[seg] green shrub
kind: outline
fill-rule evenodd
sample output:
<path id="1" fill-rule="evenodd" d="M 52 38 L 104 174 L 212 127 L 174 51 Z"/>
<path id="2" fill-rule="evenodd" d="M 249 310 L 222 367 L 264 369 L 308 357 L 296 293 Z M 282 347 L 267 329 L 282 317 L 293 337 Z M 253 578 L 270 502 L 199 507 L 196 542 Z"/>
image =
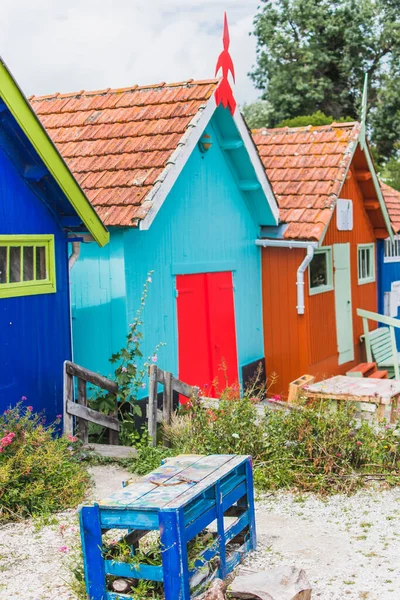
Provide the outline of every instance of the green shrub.
<path id="1" fill-rule="evenodd" d="M 206 409 L 196 402 L 190 403 L 185 414 L 175 417 L 170 427 L 166 428 L 166 433 L 172 444 L 175 453 L 197 453 L 201 454 L 224 453 L 250 454 L 253 458 L 255 482 L 258 487 L 265 490 L 285 488 L 326 493 L 354 491 L 370 479 L 383 480 L 390 484 L 399 483 L 398 469 L 400 465 L 399 442 L 399 427 L 393 428 L 385 424 L 370 423 L 358 420 L 354 404 L 341 403 L 334 411 L 330 402 L 324 401 L 314 405 L 301 406 L 298 410 L 266 410 L 264 414 L 257 411 L 257 398 L 241 397 L 230 389 L 224 392 L 217 407 Z"/>
<path id="2" fill-rule="evenodd" d="M 55 437 L 55 428 L 59 423 L 59 419 L 51 426 L 46 426 L 42 415 L 32 413 L 31 407 L 24 408 L 22 403 L 0 415 L 0 522 L 31 516 L 39 516 L 76 506 L 83 498 L 89 483 L 89 474 L 80 462 L 81 456 L 76 438 Z"/>

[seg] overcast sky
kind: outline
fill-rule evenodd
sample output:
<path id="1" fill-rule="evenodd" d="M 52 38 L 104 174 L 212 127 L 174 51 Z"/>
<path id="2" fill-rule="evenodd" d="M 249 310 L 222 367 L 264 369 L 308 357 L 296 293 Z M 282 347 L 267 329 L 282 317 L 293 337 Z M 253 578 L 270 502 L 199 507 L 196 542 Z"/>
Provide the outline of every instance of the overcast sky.
<path id="1" fill-rule="evenodd" d="M 239 103 L 256 99 L 259 95 L 247 75 L 255 61 L 255 38 L 248 36 L 260 0 L 105 0 L 1 0 L 0 53 L 26 94 L 43 94 L 128 86 L 132 85 L 214 77 L 215 62 L 222 47 L 222 33 L 223 11 L 227 10 L 231 39 L 231 53 L 236 69 L 236 83 L 235 94 Z"/>

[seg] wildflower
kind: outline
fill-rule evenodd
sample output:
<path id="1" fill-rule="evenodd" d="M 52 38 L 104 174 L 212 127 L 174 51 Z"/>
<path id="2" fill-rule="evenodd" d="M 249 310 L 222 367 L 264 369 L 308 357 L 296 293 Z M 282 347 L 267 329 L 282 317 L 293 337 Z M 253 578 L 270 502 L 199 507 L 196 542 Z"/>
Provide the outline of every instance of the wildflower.
<path id="1" fill-rule="evenodd" d="M 77 437 L 77 436 L 68 435 L 67 438 L 70 442 L 76 442 L 78 438 Z"/>
<path id="2" fill-rule="evenodd" d="M 254 404 L 257 404 L 259 401 L 260 400 L 256 397 L 252 397 L 251 399 L 250 397 L 250 402 Z"/>
<path id="3" fill-rule="evenodd" d="M 56 419 L 61 419 L 62 418 L 62 414 L 58 414 L 57 416 L 56 414 Z"/>
<path id="4" fill-rule="evenodd" d="M 215 421 L 217 418 L 213 410 L 211 409 L 207 409 L 207 411 L 206 411 L 210 421 Z"/>
<path id="5" fill-rule="evenodd" d="M 341 457 L 341 453 L 337 453 L 336 456 L 340 458 Z"/>
<path id="6" fill-rule="evenodd" d="M 33 406 L 27 406 L 27 410 L 30 412 L 34 411 L 33 410 Z"/>
<path id="7" fill-rule="evenodd" d="M 357 441 L 356 444 L 356 445 L 361 446 L 362 444 L 362 442 L 361 441 Z"/>
<path id="8" fill-rule="evenodd" d="M 158 359 L 157 355 L 155 355 L 157 354 L 153 355 L 151 359 L 153 363 L 156 363 Z"/>
<path id="9" fill-rule="evenodd" d="M 64 553 L 65 553 L 65 554 L 69 552 L 69 548 L 68 547 L 64 545 L 65 546 L 61 546 L 58 550 L 59 552 Z"/>
<path id="10" fill-rule="evenodd" d="M 129 328 L 133 328 L 134 327 L 134 323 L 130 323 L 129 326 Z"/>
<path id="11" fill-rule="evenodd" d="M 232 437 L 238 439 L 240 437 L 238 433 L 232 433 Z"/>
<path id="12" fill-rule="evenodd" d="M 73 451 L 73 447 L 72 446 L 68 446 L 67 449 L 68 451 L 72 452 Z"/>
<path id="13" fill-rule="evenodd" d="M 146 383 L 143 382 L 141 385 L 141 388 L 144 389 L 146 388 Z"/>
<path id="14" fill-rule="evenodd" d="M 22 396 L 21 399 L 21 401 L 26 401 L 27 399 L 27 397 L 26 396 Z"/>
<path id="15" fill-rule="evenodd" d="M 127 369 L 124 365 L 121 369 L 121 372 L 127 372 Z"/>

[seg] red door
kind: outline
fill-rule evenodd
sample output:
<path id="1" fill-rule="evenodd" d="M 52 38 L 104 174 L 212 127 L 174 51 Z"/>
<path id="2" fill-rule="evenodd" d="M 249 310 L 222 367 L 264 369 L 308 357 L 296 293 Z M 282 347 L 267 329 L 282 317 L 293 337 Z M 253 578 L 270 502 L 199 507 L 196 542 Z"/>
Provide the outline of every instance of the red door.
<path id="1" fill-rule="evenodd" d="M 177 276 L 178 351 L 179 371 L 179 378 L 183 381 L 200 387 L 207 396 L 215 396 L 216 392 L 212 383 L 218 378 L 219 389 L 238 381 L 238 370 L 235 323 L 233 285 L 231 272 L 210 273 Z"/>

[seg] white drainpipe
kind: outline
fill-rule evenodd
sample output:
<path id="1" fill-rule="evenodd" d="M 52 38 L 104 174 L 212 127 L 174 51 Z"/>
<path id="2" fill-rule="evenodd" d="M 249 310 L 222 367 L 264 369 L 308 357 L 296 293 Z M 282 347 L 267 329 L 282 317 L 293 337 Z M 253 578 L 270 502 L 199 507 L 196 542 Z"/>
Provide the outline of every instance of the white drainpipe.
<path id="1" fill-rule="evenodd" d="M 301 315 L 304 314 L 305 307 L 304 302 L 304 274 L 314 255 L 314 251 L 318 244 L 317 242 L 309 242 L 285 240 L 261 239 L 257 239 L 255 243 L 259 246 L 266 247 L 275 247 L 298 248 L 305 248 L 307 252 L 297 271 L 297 279 L 296 283 L 297 287 L 297 313 Z"/>
<path id="2" fill-rule="evenodd" d="M 69 257 L 68 264 L 69 270 L 70 272 L 72 268 L 78 259 L 80 254 L 80 242 L 78 241 L 73 241 L 72 244 L 72 251 L 70 256 Z"/>

